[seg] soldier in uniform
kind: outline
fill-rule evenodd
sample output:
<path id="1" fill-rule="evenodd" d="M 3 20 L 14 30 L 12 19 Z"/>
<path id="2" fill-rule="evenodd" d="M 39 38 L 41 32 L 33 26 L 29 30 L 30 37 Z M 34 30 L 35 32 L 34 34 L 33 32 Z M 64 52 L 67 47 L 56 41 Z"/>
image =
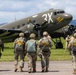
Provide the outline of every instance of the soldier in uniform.
<path id="1" fill-rule="evenodd" d="M 51 39 L 48 38 L 48 34 L 45 30 L 45 32 L 43 32 L 43 38 L 40 39 L 38 43 L 38 44 L 40 48 L 41 55 L 40 56 L 41 60 L 42 72 L 48 72 L 49 64 L 49 62 L 50 52 L 51 54 L 50 49 L 52 47 L 52 43 Z"/>
<path id="2" fill-rule="evenodd" d="M 69 35 L 67 35 L 66 40 L 66 50 L 68 47 L 68 45 L 70 41 L 70 39 Z"/>
<path id="3" fill-rule="evenodd" d="M 20 33 L 19 35 L 20 37 L 16 39 L 15 38 L 14 45 L 14 55 L 15 67 L 15 71 L 14 69 L 15 73 L 18 69 L 18 58 L 20 55 L 20 66 L 19 64 L 20 72 L 24 71 L 23 70 L 24 64 L 24 56 L 26 53 L 25 47 L 26 39 L 24 37 L 24 33 Z"/>
<path id="4" fill-rule="evenodd" d="M 71 38 L 71 41 L 69 43 L 68 48 L 71 49 L 72 60 L 73 64 L 74 71 L 73 74 L 76 74 L 76 33 L 74 33 L 74 36 L 72 40 Z"/>
<path id="5" fill-rule="evenodd" d="M 30 41 L 29 39 L 26 43 L 26 47 L 28 60 L 28 73 L 35 72 L 36 72 L 36 66 L 37 54 L 37 44 L 35 38 L 35 34 L 33 33 L 31 34 L 30 35 Z M 33 71 L 32 72 L 32 70 L 33 70 Z"/>
<path id="6" fill-rule="evenodd" d="M 4 50 L 4 44 L 2 40 L 0 38 L 0 57 L 1 59 L 2 53 Z"/>

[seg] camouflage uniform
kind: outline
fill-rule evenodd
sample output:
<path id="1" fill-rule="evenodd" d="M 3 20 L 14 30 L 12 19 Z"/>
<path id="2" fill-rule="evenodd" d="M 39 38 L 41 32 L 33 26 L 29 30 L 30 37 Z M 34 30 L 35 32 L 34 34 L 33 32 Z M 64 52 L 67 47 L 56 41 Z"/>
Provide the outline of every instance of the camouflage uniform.
<path id="1" fill-rule="evenodd" d="M 70 39 L 69 34 L 66 38 L 66 50 L 68 47 L 68 45 L 70 41 Z"/>
<path id="2" fill-rule="evenodd" d="M 49 64 L 49 59 L 50 55 L 51 51 L 50 53 L 50 48 L 52 45 L 52 44 L 51 40 L 47 37 L 47 33 L 45 31 L 43 34 L 44 37 L 39 40 L 39 45 L 41 52 L 41 57 L 40 55 L 41 60 L 42 72 L 46 71 L 47 72 L 48 72 Z M 47 39 L 49 44 L 45 46 L 45 45 L 42 44 L 43 39 L 47 40 L 45 39 Z M 45 50 L 46 50 L 46 51 L 45 52 Z"/>
<path id="3" fill-rule="evenodd" d="M 76 33 L 74 33 L 74 38 L 70 40 L 72 41 L 69 42 L 68 48 L 71 49 L 72 60 L 73 64 L 74 72 L 72 73 L 76 74 Z"/>
<path id="4" fill-rule="evenodd" d="M 37 54 L 36 52 L 37 52 L 37 45 L 36 43 L 35 48 L 36 46 L 35 50 L 36 50 L 35 52 L 27 51 L 28 63 L 28 72 L 31 73 L 33 68 L 33 72 L 36 72 L 36 66 Z M 27 49 L 29 44 L 28 41 L 31 41 L 32 42 L 36 40 L 34 40 L 35 38 L 35 34 L 31 33 L 33 34 L 30 34 L 30 40 L 29 39 L 26 43 L 26 47 Z"/>
<path id="5" fill-rule="evenodd" d="M 4 44 L 2 40 L 0 38 L 0 57 L 1 59 L 2 53 L 4 50 Z"/>
<path id="6" fill-rule="evenodd" d="M 24 37 L 23 38 L 24 34 L 22 33 L 21 33 L 19 34 L 20 38 L 17 38 L 14 42 L 14 53 L 15 57 L 14 55 L 15 65 L 15 73 L 17 71 L 18 67 L 18 58 L 20 55 L 20 63 L 19 68 L 20 66 L 20 72 L 24 71 L 22 69 L 24 66 L 24 55 L 26 51 L 25 50 L 25 43 L 26 41 Z M 20 47 L 17 43 L 17 40 L 22 40 L 23 42 L 23 43 Z"/>
<path id="7" fill-rule="evenodd" d="M 32 72 L 32 68 L 34 73 L 35 71 L 36 73 L 36 66 L 37 54 L 36 52 L 29 52 L 27 53 L 28 61 L 28 71 L 29 73 Z"/>

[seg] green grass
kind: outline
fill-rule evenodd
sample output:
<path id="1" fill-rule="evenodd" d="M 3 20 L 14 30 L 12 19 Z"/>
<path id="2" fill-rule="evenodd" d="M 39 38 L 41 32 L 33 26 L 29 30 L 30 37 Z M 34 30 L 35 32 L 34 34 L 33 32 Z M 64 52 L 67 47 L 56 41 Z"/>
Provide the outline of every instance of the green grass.
<path id="1" fill-rule="evenodd" d="M 62 61 L 71 60 L 72 59 L 70 54 L 68 50 L 65 49 L 65 41 L 66 40 L 62 39 L 62 44 L 63 42 L 64 48 L 62 49 L 55 49 L 54 43 L 52 49 L 51 48 L 51 53 L 50 60 L 53 61 Z M 14 51 L 13 47 L 13 43 L 12 42 L 10 43 L 5 43 L 5 47 L 4 51 L 2 55 L 2 59 L 1 57 L 0 62 L 2 62 L 6 61 L 6 62 L 10 61 L 14 61 L 14 52 L 12 51 Z M 27 55 L 25 58 L 25 62 L 27 59 Z M 38 56 L 38 60 L 40 60 L 40 58 Z"/>
<path id="2" fill-rule="evenodd" d="M 71 60 L 71 56 L 68 50 L 62 49 L 52 49 L 51 52 L 50 60 L 55 60 L 60 61 L 67 60 Z"/>

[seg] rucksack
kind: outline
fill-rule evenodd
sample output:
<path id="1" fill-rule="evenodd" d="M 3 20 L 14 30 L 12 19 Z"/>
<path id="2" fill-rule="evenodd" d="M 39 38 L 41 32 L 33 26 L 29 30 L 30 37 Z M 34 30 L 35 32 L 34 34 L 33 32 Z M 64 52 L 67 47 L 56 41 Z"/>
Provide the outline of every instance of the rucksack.
<path id="1" fill-rule="evenodd" d="M 36 41 L 29 41 L 31 40 L 27 41 L 27 52 L 36 52 Z"/>
<path id="2" fill-rule="evenodd" d="M 40 41 L 41 46 L 41 50 L 44 52 L 48 52 L 50 49 L 49 50 L 50 45 L 52 45 L 49 39 L 47 38 L 42 38 L 41 43 Z"/>
<path id="3" fill-rule="evenodd" d="M 23 45 L 24 44 L 24 40 L 19 38 L 18 38 L 16 42 L 16 44 Z"/>
<path id="4" fill-rule="evenodd" d="M 76 40 L 73 40 L 72 49 L 74 51 L 76 51 Z"/>
<path id="5" fill-rule="evenodd" d="M 42 38 L 41 43 L 41 45 L 45 45 L 45 46 L 49 45 L 49 39 L 47 38 Z"/>
<path id="6" fill-rule="evenodd" d="M 73 40 L 73 45 L 72 43 L 73 47 L 72 45 L 72 51 L 75 56 L 76 54 L 76 40 Z"/>
<path id="7" fill-rule="evenodd" d="M 25 43 L 24 38 L 18 38 L 16 41 L 16 49 L 18 47 L 22 47 L 22 49 Z"/>

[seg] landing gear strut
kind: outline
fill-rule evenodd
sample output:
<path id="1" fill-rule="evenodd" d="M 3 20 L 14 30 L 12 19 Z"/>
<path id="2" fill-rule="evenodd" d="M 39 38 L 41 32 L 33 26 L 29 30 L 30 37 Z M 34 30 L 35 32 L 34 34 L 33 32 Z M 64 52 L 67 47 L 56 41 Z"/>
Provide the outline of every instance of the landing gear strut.
<path id="1" fill-rule="evenodd" d="M 53 41 L 56 49 L 61 48 L 63 48 L 63 45 L 61 41 L 61 38 L 57 39 L 56 37 L 56 41 L 57 42 Z"/>

